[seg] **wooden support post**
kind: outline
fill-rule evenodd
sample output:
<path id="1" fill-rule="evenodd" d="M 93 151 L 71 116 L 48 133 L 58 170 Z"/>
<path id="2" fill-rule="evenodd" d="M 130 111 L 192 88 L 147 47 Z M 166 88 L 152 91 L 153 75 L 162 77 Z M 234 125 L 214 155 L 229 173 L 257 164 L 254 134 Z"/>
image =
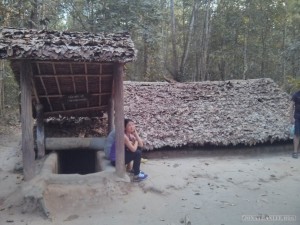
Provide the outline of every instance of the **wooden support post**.
<path id="1" fill-rule="evenodd" d="M 43 108 L 42 104 L 37 104 L 36 107 L 36 118 L 37 116 L 36 123 L 37 123 L 36 128 L 36 133 L 37 151 L 37 155 L 39 159 L 45 156 L 45 138 L 44 125 L 44 121 Z"/>
<path id="2" fill-rule="evenodd" d="M 123 66 L 125 66 L 121 63 L 115 63 L 114 68 L 114 97 L 115 119 L 116 141 L 116 172 L 118 176 L 122 178 L 125 177 L 125 153 L 124 147 L 125 149 L 124 142 L 124 111 L 123 102 L 124 98 L 123 87 Z"/>
<path id="3" fill-rule="evenodd" d="M 114 105 L 113 96 L 112 96 L 109 101 L 108 114 L 108 133 L 110 133 L 114 128 Z"/>
<path id="4" fill-rule="evenodd" d="M 35 159 L 33 133 L 33 129 L 32 106 L 32 96 L 31 75 L 32 77 L 31 70 L 30 60 L 22 60 L 21 63 L 20 81 L 21 89 L 21 115 L 22 137 L 22 143 L 23 171 L 25 180 L 31 180 L 35 175 Z"/>

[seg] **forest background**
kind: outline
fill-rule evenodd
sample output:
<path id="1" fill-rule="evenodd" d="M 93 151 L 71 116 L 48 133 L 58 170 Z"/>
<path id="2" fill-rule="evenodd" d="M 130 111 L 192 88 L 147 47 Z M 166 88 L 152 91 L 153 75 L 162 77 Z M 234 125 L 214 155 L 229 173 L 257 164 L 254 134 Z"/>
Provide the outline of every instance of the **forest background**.
<path id="1" fill-rule="evenodd" d="M 195 81 L 263 78 L 271 78 L 288 92 L 292 92 L 296 88 L 300 74 L 300 0 L 0 0 L 0 27 L 6 27 L 27 28 L 82 32 L 129 32 L 135 44 L 138 54 L 136 62 L 126 65 L 126 79 L 136 81 L 161 81 L 166 78 L 170 78 L 180 82 Z M 15 81 L 7 61 L 2 60 L 0 66 L 0 112 L 2 118 L 6 116 L 8 109 L 17 107 L 19 89 Z"/>

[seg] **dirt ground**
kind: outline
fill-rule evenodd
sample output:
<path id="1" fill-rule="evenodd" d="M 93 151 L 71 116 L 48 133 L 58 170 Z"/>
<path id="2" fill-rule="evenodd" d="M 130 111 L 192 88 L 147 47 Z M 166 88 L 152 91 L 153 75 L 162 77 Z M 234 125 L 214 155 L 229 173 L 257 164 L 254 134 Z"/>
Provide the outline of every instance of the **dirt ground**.
<path id="1" fill-rule="evenodd" d="M 52 188 L 60 189 L 61 194 L 52 199 L 53 215 L 49 218 L 39 211 L 24 214 L 24 203 L 21 189 L 24 185 L 21 168 L 20 137 L 20 129 L 16 128 L 11 132 L 0 135 L 0 224 L 31 225 L 47 225 L 51 224 L 64 225 L 109 225 L 113 224 L 138 225 L 175 225 L 180 224 L 203 225 L 273 224 L 284 225 L 300 225 L 300 159 L 291 158 L 292 145 L 282 145 L 262 146 L 254 148 L 246 148 L 242 150 L 203 150 L 193 151 L 189 150 L 148 153 L 144 156 L 150 160 L 142 165 L 142 170 L 148 173 L 150 177 L 145 181 L 138 183 L 113 184 L 109 184 L 109 190 L 101 190 L 101 186 L 88 189 L 85 184 L 69 187 L 65 190 L 58 186 Z M 69 201 L 58 201 L 63 198 Z"/>

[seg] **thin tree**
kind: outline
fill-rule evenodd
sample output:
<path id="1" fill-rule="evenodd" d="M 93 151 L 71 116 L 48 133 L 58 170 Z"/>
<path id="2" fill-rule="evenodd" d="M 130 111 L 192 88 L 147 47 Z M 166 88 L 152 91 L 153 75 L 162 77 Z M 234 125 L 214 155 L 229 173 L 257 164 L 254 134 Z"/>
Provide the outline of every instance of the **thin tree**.
<path id="1" fill-rule="evenodd" d="M 171 30 L 172 38 L 171 36 L 172 44 L 172 62 L 173 66 L 171 70 L 168 71 L 170 71 L 172 75 L 175 80 L 179 80 L 178 63 L 178 58 L 176 40 L 176 25 L 174 7 L 174 0 L 170 0 L 170 4 L 171 22 Z"/>
<path id="2" fill-rule="evenodd" d="M 210 27 L 211 7 L 211 0 L 207 0 L 205 12 L 205 18 L 204 22 L 202 35 L 201 39 L 200 50 L 199 65 L 199 69 L 198 80 L 207 80 L 208 78 L 207 70 L 208 56 L 208 50 L 210 34 Z"/>
<path id="3" fill-rule="evenodd" d="M 185 73 L 184 69 L 185 71 L 186 64 L 190 50 L 191 43 L 192 37 L 193 32 L 194 30 L 195 14 L 199 6 L 199 2 L 198 1 L 194 1 L 194 3 L 191 17 L 190 21 L 189 26 L 187 37 L 185 44 L 184 49 L 180 66 L 180 74 L 182 75 L 186 74 Z"/>
<path id="4" fill-rule="evenodd" d="M 32 0 L 31 3 L 32 7 L 30 13 L 29 28 L 31 29 L 36 28 L 34 29 L 38 28 L 38 0 Z"/>

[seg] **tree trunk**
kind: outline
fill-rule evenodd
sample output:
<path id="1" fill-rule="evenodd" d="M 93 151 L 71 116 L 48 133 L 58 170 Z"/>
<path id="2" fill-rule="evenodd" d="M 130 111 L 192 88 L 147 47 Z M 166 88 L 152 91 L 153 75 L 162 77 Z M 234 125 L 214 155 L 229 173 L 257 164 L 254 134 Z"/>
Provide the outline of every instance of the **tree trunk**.
<path id="1" fill-rule="evenodd" d="M 199 68 L 199 73 L 198 78 L 199 76 L 200 80 L 207 80 L 208 78 L 207 70 L 208 56 L 209 35 L 210 29 L 210 8 L 211 0 L 208 0 L 207 2 L 205 15 L 205 19 L 203 28 L 203 32 L 201 42 L 201 48 L 199 48 L 203 51 L 201 52 L 200 53 L 199 61 L 200 59 Z"/>
<path id="2" fill-rule="evenodd" d="M 265 62 L 266 52 L 266 48 L 265 37 L 263 33 L 262 36 L 262 47 L 261 60 L 261 64 L 260 77 L 263 77 L 264 79 L 265 75 Z"/>
<path id="3" fill-rule="evenodd" d="M 174 79 L 178 81 L 179 79 L 178 63 L 178 59 L 176 45 L 176 27 L 175 22 L 174 5 L 174 0 L 170 0 L 171 19 L 172 43 L 172 54 L 173 52 L 172 62 L 173 66 L 172 71 L 172 75 Z"/>
<path id="4" fill-rule="evenodd" d="M 286 42 L 287 26 L 287 17 L 285 16 L 284 26 L 283 30 L 282 47 L 282 68 L 283 84 L 283 88 L 285 88 L 286 84 L 286 59 L 285 54 L 286 46 Z M 285 13 L 287 14 L 286 10 Z"/>
<path id="5" fill-rule="evenodd" d="M 194 30 L 195 12 L 198 7 L 198 3 L 196 0 L 193 7 L 193 9 L 190 21 L 189 28 L 186 40 L 183 54 L 180 67 L 180 74 L 183 75 L 185 74 L 185 70 L 184 72 L 186 62 L 189 54 L 190 45 L 192 37 L 193 30 Z"/>
<path id="6" fill-rule="evenodd" d="M 244 42 L 243 57 L 243 63 L 244 61 L 243 70 L 243 78 L 245 81 L 246 77 L 246 76 L 248 68 L 247 52 L 248 48 L 248 27 L 247 25 L 246 31 L 244 35 Z"/>
<path id="7" fill-rule="evenodd" d="M 226 79 L 226 75 L 225 70 L 226 62 L 222 56 L 221 61 L 218 65 L 218 66 L 220 73 L 221 80 L 225 81 Z"/>
<path id="8" fill-rule="evenodd" d="M 146 34 L 144 34 L 143 39 L 144 48 L 143 61 L 144 65 L 143 70 L 143 77 L 146 78 L 144 77 L 148 78 L 147 73 L 148 75 L 148 46 L 146 36 Z"/>
<path id="9" fill-rule="evenodd" d="M 29 28 L 32 29 L 37 29 L 38 27 L 38 0 L 34 0 L 32 1 L 31 2 L 32 8 L 30 14 Z"/>
<path id="10" fill-rule="evenodd" d="M 89 20 L 90 26 L 90 32 L 95 32 L 95 23 L 94 8 L 94 1 L 90 1 L 90 16 Z"/>

